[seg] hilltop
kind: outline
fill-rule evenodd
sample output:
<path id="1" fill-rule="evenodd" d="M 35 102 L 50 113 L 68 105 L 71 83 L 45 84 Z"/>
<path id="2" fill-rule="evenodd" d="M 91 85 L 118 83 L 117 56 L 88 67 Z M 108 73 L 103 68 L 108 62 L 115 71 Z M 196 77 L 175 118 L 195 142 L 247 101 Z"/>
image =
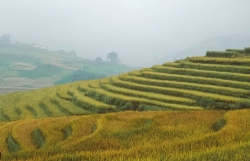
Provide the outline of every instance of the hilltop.
<path id="1" fill-rule="evenodd" d="M 83 58 L 77 56 L 74 50 L 68 52 L 63 50 L 54 51 L 50 50 L 46 47 L 33 44 L 22 44 L 18 43 L 14 44 L 8 43 L 0 43 L 0 94 L 4 94 L 16 91 L 29 90 L 41 88 L 55 85 L 60 84 L 72 82 L 78 80 L 86 80 L 106 77 L 128 71 L 132 69 L 132 68 L 122 64 L 106 62 L 104 61 L 100 62 Z"/>
<path id="2" fill-rule="evenodd" d="M 25 92 L 16 92 L 0 96 L 0 129 L 1 134 L 0 147 L 5 154 L 4 159 L 9 160 L 16 158 L 21 160 L 134 160 L 140 159 L 145 160 L 212 160 L 216 159 L 223 160 L 243 160 L 250 157 L 247 151 L 249 147 L 249 127 L 250 103 L 250 48 L 243 49 L 228 49 L 224 51 L 208 51 L 205 56 L 191 57 L 173 62 L 169 62 L 140 70 L 135 70 L 112 77 L 92 80 L 81 81 Z"/>

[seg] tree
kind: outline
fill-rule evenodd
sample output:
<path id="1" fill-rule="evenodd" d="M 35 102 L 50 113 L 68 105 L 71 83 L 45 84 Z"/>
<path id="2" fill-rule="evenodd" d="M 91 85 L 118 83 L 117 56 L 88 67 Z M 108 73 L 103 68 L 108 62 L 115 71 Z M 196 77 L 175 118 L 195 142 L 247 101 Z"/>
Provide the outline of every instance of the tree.
<path id="1" fill-rule="evenodd" d="M 98 64 L 102 64 L 103 63 L 103 59 L 99 57 L 96 57 L 95 62 Z"/>
<path id="2" fill-rule="evenodd" d="M 118 54 L 116 52 L 112 52 L 107 54 L 107 59 L 108 59 L 113 63 L 119 63 L 120 61 L 118 58 Z"/>
<path id="3" fill-rule="evenodd" d="M 71 53 L 69 54 L 76 56 L 76 54 L 75 50 L 73 50 L 69 52 Z"/>
<path id="4" fill-rule="evenodd" d="M 85 72 L 88 68 L 89 70 L 89 66 L 84 66 L 83 71 Z"/>
<path id="5" fill-rule="evenodd" d="M 8 34 L 5 34 L 0 37 L 0 41 L 1 43 L 10 44 L 11 42 L 10 38 L 12 37 Z"/>

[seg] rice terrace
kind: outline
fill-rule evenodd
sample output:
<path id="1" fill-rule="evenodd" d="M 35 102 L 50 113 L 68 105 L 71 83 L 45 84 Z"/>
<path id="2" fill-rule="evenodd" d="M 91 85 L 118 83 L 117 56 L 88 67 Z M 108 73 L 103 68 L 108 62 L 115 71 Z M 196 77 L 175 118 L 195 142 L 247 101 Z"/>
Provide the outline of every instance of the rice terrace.
<path id="1" fill-rule="evenodd" d="M 174 160 L 248 160 L 250 156 L 250 109 L 250 48 L 240 49 L 228 49 L 224 51 L 207 51 L 206 56 L 194 57 L 189 57 L 185 59 L 141 69 L 106 78 L 81 81 L 33 90 L 0 95 L 0 148 L 2 160 L 31 161 L 48 160 L 52 161 L 61 160 L 114 160 Z M 33 67 L 23 64 L 14 64 L 25 69 Z"/>

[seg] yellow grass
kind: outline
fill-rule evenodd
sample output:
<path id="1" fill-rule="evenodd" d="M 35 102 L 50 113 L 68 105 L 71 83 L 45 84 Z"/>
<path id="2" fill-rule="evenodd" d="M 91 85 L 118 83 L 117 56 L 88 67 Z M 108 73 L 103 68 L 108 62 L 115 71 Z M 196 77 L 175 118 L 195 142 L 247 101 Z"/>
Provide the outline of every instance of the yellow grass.
<path id="1" fill-rule="evenodd" d="M 113 86 L 109 84 L 105 84 L 101 87 L 109 91 L 116 93 L 125 94 L 123 95 L 133 96 L 141 98 L 144 98 L 152 100 L 157 100 L 163 102 L 175 102 L 187 104 L 193 104 L 193 106 L 196 102 L 197 101 L 181 97 L 176 97 L 169 95 L 158 94 L 153 92 L 145 92 L 136 90 L 132 90 L 128 88 L 123 88 L 115 86 Z"/>
<path id="2" fill-rule="evenodd" d="M 187 58 L 188 61 L 194 62 L 205 63 L 222 64 L 228 64 L 243 65 L 243 66 L 248 65 L 249 67 L 250 63 L 250 57 L 246 57 L 230 58 L 219 58 L 209 57 L 205 57 L 199 56 L 201 57 L 195 57 Z"/>
<path id="3" fill-rule="evenodd" d="M 228 80 L 234 80 L 238 81 L 249 82 L 250 80 L 250 76 L 247 74 L 237 73 L 227 72 L 215 71 L 203 70 L 202 68 L 200 69 L 195 69 L 183 68 L 179 68 L 164 66 L 153 66 L 155 67 L 151 67 L 156 71 L 159 72 L 175 74 L 188 75 L 199 76 L 211 78 L 218 78 Z"/>
<path id="4" fill-rule="evenodd" d="M 250 110 L 246 109 L 245 110 L 223 111 L 217 111 L 213 110 L 207 111 L 199 111 L 139 112 L 126 111 L 126 112 L 84 116 L 75 116 L 67 117 L 30 120 L 22 120 L 4 124 L 0 124 L 1 133 L 0 144 L 4 160 L 14 160 L 15 156 L 22 160 L 85 160 L 180 160 L 226 160 L 230 158 L 233 160 L 241 160 L 250 156 L 247 152 L 250 146 L 250 124 L 249 120 L 250 114 Z M 37 150 L 32 142 L 30 133 L 37 128 L 41 129 L 46 137 L 46 145 L 42 148 Z M 17 153 L 9 153 L 5 143 L 6 137 L 10 133 L 14 136 L 23 149 Z M 69 124 L 72 128 L 72 134 L 67 138 L 63 137 L 62 129 Z M 214 126 L 220 119 L 224 119 L 227 123 L 217 131 L 214 130 Z M 22 127 L 26 127 L 26 131 Z"/>
<path id="5" fill-rule="evenodd" d="M 227 108 L 241 108 L 250 106 L 249 95 L 249 91 L 250 87 L 249 83 L 243 81 L 249 81 L 250 77 L 246 74 L 238 73 L 233 73 L 241 70 L 245 73 L 249 67 L 247 63 L 239 67 L 235 65 L 217 65 L 213 70 L 213 65 L 209 64 L 193 63 L 192 60 L 207 60 L 215 62 L 222 58 L 191 58 L 173 63 L 166 63 L 161 66 L 155 66 L 151 68 L 145 68 L 116 76 L 102 79 L 83 81 L 79 81 L 67 84 L 25 92 L 18 92 L 6 95 L 0 96 L 0 121 L 10 121 L 22 119 L 26 119 L 63 116 L 70 115 L 78 115 L 96 113 L 101 113 L 119 111 L 130 109 L 144 110 L 161 109 L 193 109 L 212 108 L 220 108 L 221 104 L 227 105 Z M 231 61 L 240 62 L 244 60 L 236 58 L 228 58 L 222 61 Z M 228 68 L 222 71 L 221 67 Z M 127 107 L 133 104 L 133 108 Z M 189 67 L 182 67 L 186 64 Z M 231 69 L 236 71 L 231 73 Z M 201 70 L 202 66 L 206 67 Z M 145 107 L 141 108 L 142 104 Z M 190 67 L 195 69 L 188 69 Z"/>
<path id="6" fill-rule="evenodd" d="M 233 95 L 237 96 L 238 95 L 245 97 L 249 96 L 250 95 L 250 91 L 248 90 L 241 89 L 237 88 L 225 87 L 213 85 L 208 85 L 204 83 L 203 84 L 184 82 L 179 82 L 176 80 L 161 80 L 146 78 L 142 77 L 128 76 L 127 76 L 123 75 L 125 76 L 121 76 L 118 78 L 124 81 L 128 81 L 143 84 L 159 86 L 168 87 L 172 87 L 186 89 L 202 91 L 209 92 L 217 93 L 222 94 L 229 95 L 233 96 Z"/>
<path id="7" fill-rule="evenodd" d="M 164 73 L 153 72 L 149 72 L 145 71 L 147 72 L 138 73 L 135 75 L 129 74 L 132 76 L 137 76 L 149 78 L 159 80 L 172 80 L 178 82 L 188 82 L 195 83 L 200 85 L 203 84 L 207 84 L 221 86 L 238 88 L 245 89 L 250 89 L 250 84 L 247 82 L 242 82 L 238 81 L 221 79 L 215 78 L 209 78 L 197 76 L 178 75 L 174 74 Z"/>
<path id="8" fill-rule="evenodd" d="M 190 90 L 174 88 L 164 87 L 154 86 L 148 85 L 144 85 L 136 83 L 128 82 L 117 79 L 112 79 L 112 83 L 118 86 L 133 89 L 144 91 L 155 92 L 164 94 L 169 93 L 173 93 L 171 94 L 176 95 L 184 97 L 204 97 L 211 98 L 217 100 L 225 101 L 230 102 L 237 102 L 244 101 L 249 102 L 249 100 L 236 97 L 233 97 L 215 94 L 211 93 L 207 93 L 194 90 Z"/>
<path id="9" fill-rule="evenodd" d="M 166 63 L 161 66 L 132 71 L 128 73 L 102 79 L 82 81 L 26 92 L 18 92 L 0 96 L 0 151 L 2 155 L 2 160 L 28 161 L 39 160 L 90 160 L 107 161 L 132 160 L 137 161 L 168 160 L 248 160 L 250 156 L 249 150 L 250 146 L 250 109 L 245 109 L 250 107 L 249 93 L 250 87 L 250 76 L 248 75 L 250 67 L 250 57 L 231 58 L 193 57 L 171 63 Z M 244 108 L 236 110 L 202 110 L 206 108 L 217 108 L 224 109 L 225 105 L 229 109 Z M 123 111 L 128 109 L 139 110 L 159 110 L 155 111 Z"/>
<path id="10" fill-rule="evenodd" d="M 196 63 L 185 61 L 183 61 L 179 63 L 164 63 L 163 66 L 175 67 L 180 68 L 186 68 L 207 70 L 216 71 L 232 72 L 237 73 L 242 73 L 249 74 L 250 72 L 250 68 L 249 66 L 245 66 L 229 65 L 214 64 L 202 63 Z"/>
<path id="11" fill-rule="evenodd" d="M 71 100 L 72 98 L 68 93 L 68 89 L 71 88 L 72 84 L 67 84 L 69 85 L 66 85 L 59 87 L 58 92 L 56 93 L 58 97 L 59 97 L 66 100 Z"/>

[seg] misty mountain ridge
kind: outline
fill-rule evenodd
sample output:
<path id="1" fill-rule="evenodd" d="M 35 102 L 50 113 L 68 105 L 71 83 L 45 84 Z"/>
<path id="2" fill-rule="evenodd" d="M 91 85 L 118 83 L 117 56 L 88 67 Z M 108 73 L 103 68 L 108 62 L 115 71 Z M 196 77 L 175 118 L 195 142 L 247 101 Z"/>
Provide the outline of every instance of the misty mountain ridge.
<path id="1" fill-rule="evenodd" d="M 242 48 L 250 46 L 250 35 L 248 34 L 229 34 L 231 35 L 218 36 L 207 38 L 198 43 L 187 48 L 181 51 L 175 53 L 171 55 L 172 54 L 166 54 L 168 55 L 161 57 L 162 58 L 158 59 L 158 62 L 152 62 L 156 64 L 161 64 L 167 61 L 174 61 L 180 59 L 185 59 L 186 57 L 197 56 L 203 56 L 207 53 L 205 52 L 211 50 L 215 50 L 220 51 L 218 50 L 224 51 L 224 50 L 229 48 L 242 49 Z"/>

